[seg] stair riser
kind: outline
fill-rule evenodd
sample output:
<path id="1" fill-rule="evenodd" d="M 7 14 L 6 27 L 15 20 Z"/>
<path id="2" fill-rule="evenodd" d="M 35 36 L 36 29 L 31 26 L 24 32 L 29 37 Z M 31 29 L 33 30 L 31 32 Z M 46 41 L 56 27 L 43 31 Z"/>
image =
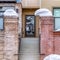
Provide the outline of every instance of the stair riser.
<path id="1" fill-rule="evenodd" d="M 22 38 L 21 42 L 20 55 L 20 60 L 39 60 L 39 39 L 37 38 Z"/>

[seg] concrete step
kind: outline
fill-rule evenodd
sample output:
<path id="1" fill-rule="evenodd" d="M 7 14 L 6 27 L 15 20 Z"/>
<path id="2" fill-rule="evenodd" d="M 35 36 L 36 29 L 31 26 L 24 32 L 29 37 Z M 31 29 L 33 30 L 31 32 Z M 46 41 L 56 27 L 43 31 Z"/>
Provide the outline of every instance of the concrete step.
<path id="1" fill-rule="evenodd" d="M 22 38 L 21 43 L 20 53 L 35 53 L 35 54 L 39 53 L 39 39 L 37 38 Z"/>
<path id="2" fill-rule="evenodd" d="M 39 38 L 23 38 L 22 37 L 21 42 L 20 55 L 20 60 L 39 60 Z"/>
<path id="3" fill-rule="evenodd" d="M 20 60 L 40 60 L 39 57 L 39 55 L 34 55 L 28 54 L 26 55 L 20 55 Z"/>

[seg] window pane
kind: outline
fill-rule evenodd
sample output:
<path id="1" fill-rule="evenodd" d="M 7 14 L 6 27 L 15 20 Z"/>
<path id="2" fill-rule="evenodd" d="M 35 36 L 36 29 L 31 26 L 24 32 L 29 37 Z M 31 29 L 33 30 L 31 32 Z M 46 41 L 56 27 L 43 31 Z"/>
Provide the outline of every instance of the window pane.
<path id="1" fill-rule="evenodd" d="M 0 29 L 3 29 L 3 18 L 0 18 Z"/>
<path id="2" fill-rule="evenodd" d="M 54 17 L 60 17 L 60 9 L 54 9 Z"/>
<path id="3" fill-rule="evenodd" d="M 17 3 L 20 3 L 22 1 L 20 0 L 16 0 Z"/>
<path id="4" fill-rule="evenodd" d="M 0 16 L 3 16 L 3 11 L 0 11 Z"/>
<path id="5" fill-rule="evenodd" d="M 55 30 L 56 30 L 60 29 L 60 18 L 55 18 Z"/>

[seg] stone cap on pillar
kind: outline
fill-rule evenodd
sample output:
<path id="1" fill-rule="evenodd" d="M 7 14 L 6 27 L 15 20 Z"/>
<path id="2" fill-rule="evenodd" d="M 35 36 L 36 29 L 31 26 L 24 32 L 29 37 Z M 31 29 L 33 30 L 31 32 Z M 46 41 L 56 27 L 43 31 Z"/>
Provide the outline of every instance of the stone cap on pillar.
<path id="1" fill-rule="evenodd" d="M 14 9 L 7 9 L 4 13 L 4 17 L 7 17 L 18 18 L 18 15 Z"/>
<path id="2" fill-rule="evenodd" d="M 42 17 L 45 16 L 43 17 L 53 16 L 52 12 L 49 10 L 45 8 L 41 8 L 43 9 L 39 9 L 35 11 L 35 16 L 39 16 Z"/>
<path id="3" fill-rule="evenodd" d="M 51 54 L 47 56 L 42 60 L 60 60 L 60 55 L 56 54 Z"/>

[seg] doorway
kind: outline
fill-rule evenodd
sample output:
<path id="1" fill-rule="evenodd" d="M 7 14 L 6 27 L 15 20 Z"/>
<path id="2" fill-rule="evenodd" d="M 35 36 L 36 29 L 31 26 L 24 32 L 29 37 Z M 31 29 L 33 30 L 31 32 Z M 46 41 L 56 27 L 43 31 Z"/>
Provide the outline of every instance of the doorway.
<path id="1" fill-rule="evenodd" d="M 28 37 L 39 37 L 38 31 L 39 27 L 39 18 L 35 16 L 34 15 L 34 14 L 37 9 L 23 9 L 22 12 L 22 18 L 23 16 L 22 21 L 22 36 L 23 38 Z"/>

